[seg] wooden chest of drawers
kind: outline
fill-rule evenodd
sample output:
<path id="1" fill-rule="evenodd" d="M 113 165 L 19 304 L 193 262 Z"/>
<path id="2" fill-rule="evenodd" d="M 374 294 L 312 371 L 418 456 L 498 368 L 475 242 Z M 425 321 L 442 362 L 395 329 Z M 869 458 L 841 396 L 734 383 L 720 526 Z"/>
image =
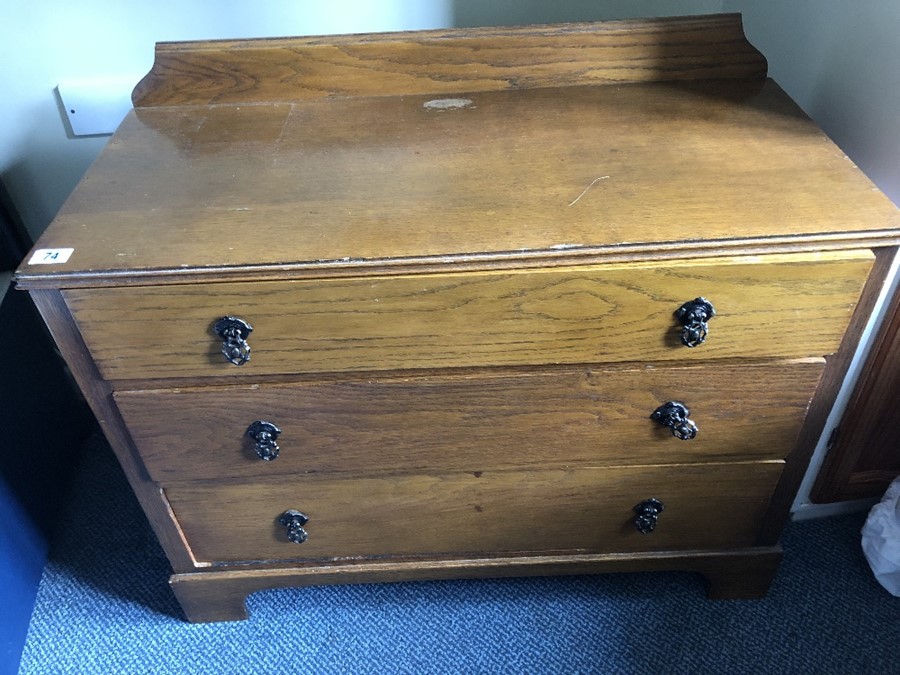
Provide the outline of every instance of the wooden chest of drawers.
<path id="1" fill-rule="evenodd" d="M 680 569 L 706 574 L 713 597 L 753 597 L 765 593 L 780 558 L 779 531 L 900 233 L 897 212 L 772 82 L 765 79 L 765 61 L 743 38 L 738 17 L 724 16 L 604 24 L 367 36 L 159 45 L 154 69 L 135 91 L 135 108 L 19 271 L 111 442 L 175 570 L 171 583 L 190 621 L 241 619 L 246 595 L 262 588 L 362 581 Z"/>

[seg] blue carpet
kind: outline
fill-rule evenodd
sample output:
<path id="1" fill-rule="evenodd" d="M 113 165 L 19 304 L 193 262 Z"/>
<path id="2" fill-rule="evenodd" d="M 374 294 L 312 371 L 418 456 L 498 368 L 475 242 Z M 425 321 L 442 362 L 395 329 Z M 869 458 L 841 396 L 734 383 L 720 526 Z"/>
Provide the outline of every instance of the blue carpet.
<path id="1" fill-rule="evenodd" d="M 168 565 L 107 446 L 96 440 L 86 453 L 43 576 L 19 673 L 154 673 L 655 673 L 900 673 L 900 600 L 890 596 L 872 578 L 858 546 L 863 514 L 789 525 L 785 538 L 786 558 L 768 598 L 758 601 L 705 601 L 701 579 L 690 574 L 671 573 L 366 585 L 266 591 L 250 596 L 248 622 L 193 625 L 183 622 L 167 585 Z"/>

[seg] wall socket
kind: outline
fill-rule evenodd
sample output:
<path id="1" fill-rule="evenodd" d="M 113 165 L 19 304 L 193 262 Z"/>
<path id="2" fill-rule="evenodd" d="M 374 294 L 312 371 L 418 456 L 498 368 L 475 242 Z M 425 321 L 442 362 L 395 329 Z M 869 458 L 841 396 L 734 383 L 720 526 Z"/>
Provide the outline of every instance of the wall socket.
<path id="1" fill-rule="evenodd" d="M 59 83 L 56 90 L 67 117 L 72 135 L 81 136 L 110 135 L 115 131 L 127 113 L 132 109 L 131 92 L 141 76 L 86 78 L 64 80 Z"/>

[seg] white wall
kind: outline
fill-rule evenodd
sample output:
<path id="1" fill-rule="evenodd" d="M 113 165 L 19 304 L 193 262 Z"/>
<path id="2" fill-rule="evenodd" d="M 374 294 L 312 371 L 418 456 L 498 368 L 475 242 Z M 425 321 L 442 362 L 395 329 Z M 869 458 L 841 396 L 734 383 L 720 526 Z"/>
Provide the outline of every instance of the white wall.
<path id="1" fill-rule="evenodd" d="M 155 41 L 342 32 L 401 30 L 447 25 L 451 17 L 447 3 L 404 0 L 373 2 L 338 0 L 322 3 L 261 0 L 166 0 L 123 2 L 116 0 L 84 0 L 67 4 L 52 0 L 0 3 L 0 94 L 5 105 L 0 106 L 0 170 L 32 236 L 40 234 L 88 166 L 106 143 L 106 137 L 68 139 L 53 89 L 60 81 L 68 79 L 126 76 L 135 82 L 150 69 Z"/>
<path id="2" fill-rule="evenodd" d="M 444 27 L 574 21 L 673 14 L 690 14 L 719 11 L 723 0 L 693 0 L 676 3 L 666 0 L 493 0 L 332 0 L 316 3 L 299 0 L 139 0 L 82 0 L 70 3 L 48 0 L 11 1 L 0 3 L 0 95 L 0 171 L 33 238 L 41 233 L 108 138 L 69 138 L 53 90 L 62 80 L 124 76 L 137 80 L 150 69 L 156 41 L 386 31 Z"/>

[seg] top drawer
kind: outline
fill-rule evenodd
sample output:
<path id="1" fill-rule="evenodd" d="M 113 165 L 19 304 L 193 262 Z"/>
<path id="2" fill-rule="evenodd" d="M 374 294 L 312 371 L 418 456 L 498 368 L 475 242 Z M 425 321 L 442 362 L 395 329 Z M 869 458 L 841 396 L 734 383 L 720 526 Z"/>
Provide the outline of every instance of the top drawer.
<path id="1" fill-rule="evenodd" d="M 870 251 L 842 252 L 602 265 L 548 269 L 358 278 L 78 289 L 63 292 L 100 372 L 108 379 L 166 378 L 448 367 L 685 360 L 732 357 L 797 357 L 829 354 L 836 349 L 874 260 Z M 684 302 L 700 296 L 708 298 L 716 308 L 707 342 L 694 350 L 681 345 L 675 312 Z M 252 325 L 250 361 L 239 367 L 226 361 L 212 325 L 223 315 L 238 316 Z"/>

